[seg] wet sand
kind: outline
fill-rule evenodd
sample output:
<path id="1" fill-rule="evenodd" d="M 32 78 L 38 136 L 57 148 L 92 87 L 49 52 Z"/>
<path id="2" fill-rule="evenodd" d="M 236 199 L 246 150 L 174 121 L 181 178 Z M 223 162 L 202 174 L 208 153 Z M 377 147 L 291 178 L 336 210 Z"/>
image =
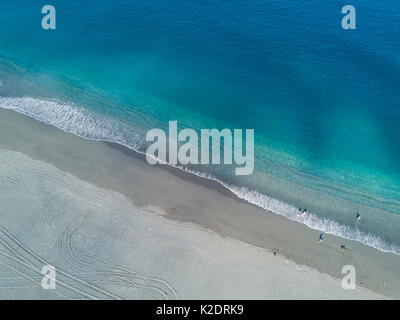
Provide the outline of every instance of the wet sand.
<path id="1" fill-rule="evenodd" d="M 191 230 L 182 240 L 191 244 L 180 254 L 173 254 L 174 259 L 189 261 L 188 257 L 193 254 L 193 247 L 203 253 L 194 260 L 207 269 L 207 252 L 214 252 L 208 257 L 221 267 L 210 272 L 203 280 L 229 268 L 237 270 L 231 276 L 245 275 L 249 277 L 246 285 L 254 285 L 260 297 L 293 298 L 380 298 L 364 288 L 389 297 L 400 298 L 400 257 L 393 254 L 385 253 L 360 243 L 325 234 L 323 243 L 318 243 L 319 231 L 310 229 L 306 226 L 260 209 L 241 200 L 217 182 L 204 179 L 167 166 L 150 166 L 143 160 L 143 156 L 118 145 L 86 140 L 67 133 L 11 111 L 0 109 L 0 148 L 22 153 L 35 160 L 49 164 L 61 172 L 71 175 L 102 190 L 109 190 L 110 195 L 119 195 L 128 201 L 136 211 L 146 209 L 150 216 L 156 214 L 161 225 L 174 222 L 178 229 L 190 226 Z M 355 266 L 358 290 L 347 292 L 341 288 L 340 283 L 342 277 L 341 270 L 344 265 Z M 124 260 L 129 251 L 117 227 L 118 223 L 109 227 L 116 228 L 110 237 L 122 246 L 118 251 L 119 260 Z M 235 289 L 220 285 L 237 296 L 221 292 L 216 297 L 243 297 L 239 289 L 246 284 L 235 281 Z M 201 297 L 206 298 L 213 285 L 202 281 Z M 179 233 L 174 231 L 177 237 L 170 246 L 179 252 Z M 229 242 L 230 250 L 218 251 L 214 246 L 225 247 Z M 254 283 L 256 278 L 262 276 L 264 287 Z M 172 287 L 177 280 L 167 274 L 168 282 Z M 151 276 L 161 276 L 166 269 L 161 268 Z M 200 297 L 186 292 L 181 298 Z M 283 265 L 287 266 L 284 274 L 278 274 Z M 351 250 L 341 250 L 340 245 L 344 245 Z M 128 211 L 119 219 L 125 221 Z M 123 235 L 129 238 L 129 233 L 126 229 Z M 274 286 L 267 279 L 275 279 Z M 220 283 L 229 284 L 228 278 Z M 204 239 L 199 241 L 198 231 Z M 181 268 L 179 272 L 188 272 Z M 168 237 L 168 232 L 161 239 Z M 261 260 L 254 260 L 258 255 Z M 278 256 L 272 255 L 275 250 Z M 188 276 L 185 281 L 191 281 Z"/>

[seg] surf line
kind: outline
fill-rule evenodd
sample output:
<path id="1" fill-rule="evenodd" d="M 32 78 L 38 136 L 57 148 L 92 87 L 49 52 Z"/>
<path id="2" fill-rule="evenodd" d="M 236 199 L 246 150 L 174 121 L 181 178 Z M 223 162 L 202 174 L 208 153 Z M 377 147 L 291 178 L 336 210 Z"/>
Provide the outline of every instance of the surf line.
<path id="1" fill-rule="evenodd" d="M 220 165 L 221 163 L 231 165 L 235 162 L 238 167 L 235 168 L 235 175 L 251 175 L 254 169 L 254 129 L 246 129 L 245 146 L 245 152 L 243 153 L 243 129 L 234 129 L 232 135 L 232 130 L 228 129 L 223 129 L 220 131 L 216 129 L 201 129 L 200 140 L 200 156 L 199 153 L 199 138 L 198 134 L 195 130 L 188 128 L 178 131 L 178 125 L 177 121 L 169 121 L 168 136 L 168 161 L 167 158 L 167 135 L 164 130 L 156 128 L 149 130 L 146 135 L 146 142 L 152 142 L 148 147 L 146 153 L 146 159 L 149 164 L 154 165 L 160 163 L 175 165 L 202 164 L 207 164 Z M 221 143 L 223 140 L 223 158 L 221 155 Z M 210 160 L 210 139 L 211 141 L 211 163 Z M 178 148 L 179 143 L 182 145 Z"/>

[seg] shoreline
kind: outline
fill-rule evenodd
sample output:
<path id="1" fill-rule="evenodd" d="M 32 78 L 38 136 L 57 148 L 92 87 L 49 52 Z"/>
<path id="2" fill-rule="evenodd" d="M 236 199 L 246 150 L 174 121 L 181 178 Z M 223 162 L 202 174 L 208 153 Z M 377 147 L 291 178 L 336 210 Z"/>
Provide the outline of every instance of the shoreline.
<path id="1" fill-rule="evenodd" d="M 50 163 L 62 171 L 67 172 L 99 187 L 115 191 L 122 194 L 136 204 L 142 206 L 154 205 L 166 211 L 164 216 L 171 220 L 191 223 L 212 231 L 224 237 L 233 239 L 268 250 L 277 251 L 279 255 L 294 261 L 298 264 L 314 268 L 338 279 L 338 287 L 342 278 L 341 267 L 347 264 L 355 265 L 357 273 L 357 285 L 361 280 L 365 287 L 375 292 L 396 298 L 400 298 L 400 281 L 398 275 L 400 264 L 400 257 L 394 254 L 383 252 L 358 242 L 327 234 L 323 243 L 317 243 L 320 231 L 311 229 L 305 225 L 264 210 L 241 199 L 219 182 L 200 177 L 168 165 L 151 166 L 144 160 L 145 156 L 135 151 L 114 143 L 103 142 L 84 139 L 10 110 L 0 109 L 0 120 L 3 139 L 0 143 L 0 147 L 26 154 L 30 157 Z M 340 250 L 341 243 L 351 249 L 351 253 Z"/>
<path id="2" fill-rule="evenodd" d="M 258 207 L 240 198 L 233 192 L 229 188 L 225 187 L 222 183 L 216 180 L 211 179 L 199 176 L 199 175 L 186 171 L 178 167 L 173 166 L 168 164 L 163 164 L 159 163 L 155 165 L 150 165 L 150 167 L 158 167 L 169 172 L 183 180 L 189 181 L 220 193 L 221 194 L 256 207 Z M 107 145 L 125 154 L 130 157 L 133 157 L 142 161 L 147 162 L 145 154 L 141 153 L 129 148 L 114 142 L 102 142 Z"/>
<path id="3" fill-rule="evenodd" d="M 181 172 L 190 173 L 187 179 L 201 178 L 195 182 L 213 188 L 229 195 L 233 192 L 235 199 L 242 200 L 266 211 L 283 216 L 288 219 L 305 225 L 312 229 L 337 236 L 345 239 L 357 241 L 387 253 L 393 253 L 400 256 L 400 247 L 396 244 L 373 233 L 369 233 L 365 228 L 378 218 L 381 211 L 377 211 L 373 214 L 372 219 L 364 219 L 359 228 L 349 216 L 350 224 L 338 222 L 325 214 L 316 216 L 311 210 L 309 215 L 302 217 L 297 214 L 297 207 L 284 200 L 280 200 L 279 194 L 271 197 L 254 189 L 243 187 L 238 184 L 230 184 L 212 175 L 206 174 L 196 170 L 189 170 L 185 167 L 163 164 L 163 169 L 168 170 L 172 167 L 172 172 L 179 176 L 184 177 Z M 111 146 L 115 145 L 118 150 L 126 154 L 143 159 L 145 154 L 140 148 L 141 138 L 134 133 L 128 135 L 130 142 L 125 141 L 124 137 L 114 137 L 110 139 L 107 128 L 101 125 L 97 128 L 97 122 L 89 121 L 89 131 L 85 132 L 86 125 L 75 127 L 75 121 L 70 122 L 68 115 L 76 112 L 85 119 L 88 115 L 73 106 L 54 101 L 37 99 L 29 98 L 13 98 L 2 100 L 2 107 L 30 117 L 38 121 L 57 128 L 66 133 L 71 133 L 86 140 L 107 143 Z M 318 194 L 323 198 L 324 192 L 301 197 L 297 202 L 307 203 L 306 207 L 310 207 L 312 202 L 314 209 L 320 205 L 315 198 Z M 392 225 L 396 226 L 400 224 L 400 215 L 391 215 Z M 351 190 L 344 191 L 343 195 L 351 196 Z M 346 211 L 347 215 L 354 214 L 354 207 L 350 212 Z M 314 197 L 314 201 L 308 201 L 308 197 Z M 270 192 L 274 193 L 275 187 L 271 187 Z M 94 130 L 94 137 L 90 134 Z M 328 200 L 329 196 L 321 202 Z M 57 109 L 61 107 L 61 112 Z"/>

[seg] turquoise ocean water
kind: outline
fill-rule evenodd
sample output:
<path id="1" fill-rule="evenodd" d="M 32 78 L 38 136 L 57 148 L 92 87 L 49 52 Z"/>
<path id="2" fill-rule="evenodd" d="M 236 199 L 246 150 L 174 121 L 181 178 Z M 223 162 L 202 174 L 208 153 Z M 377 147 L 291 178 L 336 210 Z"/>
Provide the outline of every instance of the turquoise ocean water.
<path id="1" fill-rule="evenodd" d="M 0 107 L 12 109 L 86 138 L 117 142 L 139 151 L 145 151 L 144 137 L 147 130 L 156 127 L 166 129 L 170 120 L 177 120 L 180 128 L 255 129 L 255 170 L 251 176 L 234 176 L 234 166 L 201 166 L 188 168 L 197 174 L 218 180 L 249 202 L 320 230 L 363 242 L 383 250 L 400 254 L 400 4 L 395 0 L 374 1 L 368 0 L 352 0 L 357 12 L 357 30 L 341 29 L 341 7 L 349 3 L 341 1 L 289 1 L 285 0 L 181 1 L 150 0 L 144 1 L 71 1 L 53 0 L 49 3 L 24 0 L 14 1 L 6 0 L 0 2 Z M 41 7 L 46 4 L 54 5 L 57 13 L 57 30 L 46 31 L 41 28 Z M 303 218 L 296 216 L 297 207 L 308 208 L 310 215 Z M 354 220 L 357 210 L 363 218 L 357 224 Z"/>

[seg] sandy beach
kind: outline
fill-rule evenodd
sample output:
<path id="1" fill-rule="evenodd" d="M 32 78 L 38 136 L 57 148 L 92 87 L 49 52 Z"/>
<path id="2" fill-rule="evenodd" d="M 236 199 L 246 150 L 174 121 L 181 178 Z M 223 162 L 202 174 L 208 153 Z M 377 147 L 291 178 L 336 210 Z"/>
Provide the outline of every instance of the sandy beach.
<path id="1" fill-rule="evenodd" d="M 0 109 L 0 184 L 1 248 L 0 291 L 1 298 L 30 298 L 145 299 L 208 298 L 231 299 L 249 298 L 294 299 L 371 299 L 400 298 L 400 256 L 382 252 L 357 242 L 326 234 L 322 243 L 318 242 L 320 232 L 304 225 L 266 211 L 239 199 L 217 182 L 204 179 L 168 166 L 149 166 L 141 155 L 119 145 L 83 139 L 12 111 Z M 40 268 L 45 262 L 54 265 L 59 272 L 59 285 L 54 292 L 42 290 L 40 286 Z M 341 288 L 342 268 L 346 265 L 354 265 L 356 272 L 357 290 L 345 290 Z M 344 244 L 349 250 L 339 249 Z"/>

